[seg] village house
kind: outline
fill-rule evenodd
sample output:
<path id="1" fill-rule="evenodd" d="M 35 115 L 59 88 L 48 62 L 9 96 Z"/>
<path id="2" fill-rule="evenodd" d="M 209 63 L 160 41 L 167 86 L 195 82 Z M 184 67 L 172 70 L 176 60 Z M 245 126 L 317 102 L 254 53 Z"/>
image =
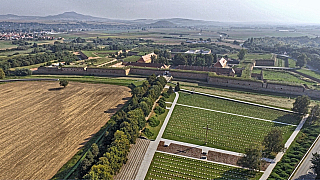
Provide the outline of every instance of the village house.
<path id="1" fill-rule="evenodd" d="M 219 68 L 228 68 L 227 64 L 227 60 L 223 58 L 221 58 L 221 59 L 217 61 L 214 65 L 214 67 Z"/>
<path id="2" fill-rule="evenodd" d="M 154 53 L 152 53 L 142 56 L 141 57 L 137 62 L 140 63 L 151 63 L 151 56 L 155 56 L 156 59 L 157 57 L 158 56 Z"/>

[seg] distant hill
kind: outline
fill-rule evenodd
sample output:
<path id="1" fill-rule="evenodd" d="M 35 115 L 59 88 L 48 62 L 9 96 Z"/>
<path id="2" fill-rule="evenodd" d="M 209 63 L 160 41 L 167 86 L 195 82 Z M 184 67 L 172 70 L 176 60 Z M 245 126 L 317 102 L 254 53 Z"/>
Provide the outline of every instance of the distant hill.
<path id="1" fill-rule="evenodd" d="M 0 15 L 0 21 L 11 21 L 22 22 L 26 21 L 39 22 L 48 22 L 52 21 L 59 22 L 69 22 L 67 21 L 86 22 L 88 21 L 93 22 L 113 23 L 119 24 L 134 25 L 150 27 L 165 27 L 188 26 L 216 26 L 225 25 L 224 23 L 213 21 L 208 21 L 188 19 L 181 18 L 161 19 L 145 19 L 127 20 L 113 19 L 97 17 L 86 15 L 81 14 L 74 12 L 66 12 L 56 15 L 52 15 L 41 17 L 43 16 L 20 16 L 12 14 Z"/>
<path id="2" fill-rule="evenodd" d="M 109 21 L 111 20 L 106 18 L 94 17 L 89 15 L 85 15 L 74 12 L 65 12 L 65 13 L 43 17 L 41 17 L 41 19 L 46 20 L 51 20 L 62 21 L 60 20 L 67 21 Z"/>
<path id="3" fill-rule="evenodd" d="M 176 27 L 177 25 L 169 21 L 164 20 L 160 20 L 160 21 L 155 22 L 147 25 L 150 27 L 154 27 L 156 28 L 165 27 Z"/>

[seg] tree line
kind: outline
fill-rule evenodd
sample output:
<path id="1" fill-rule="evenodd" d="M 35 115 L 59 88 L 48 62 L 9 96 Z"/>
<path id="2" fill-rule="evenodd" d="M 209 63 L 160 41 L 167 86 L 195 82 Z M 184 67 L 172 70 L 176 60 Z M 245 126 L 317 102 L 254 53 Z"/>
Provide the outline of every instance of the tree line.
<path id="1" fill-rule="evenodd" d="M 302 37 L 274 37 L 254 38 L 250 38 L 244 42 L 243 46 L 248 49 L 248 52 L 253 53 L 275 53 L 282 54 L 286 53 L 290 55 L 293 59 L 299 60 L 297 66 L 303 67 L 306 63 L 317 68 L 320 68 L 320 37 L 312 38 L 305 36 Z"/>
<path id="2" fill-rule="evenodd" d="M 122 166 L 127 160 L 127 155 L 130 148 L 130 144 L 135 143 L 136 139 L 139 135 L 139 131 L 145 127 L 146 123 L 145 117 L 151 112 L 153 104 L 160 95 L 166 83 L 165 78 L 152 75 L 147 78 L 140 87 L 133 84 L 129 85 L 132 90 L 132 98 L 129 104 L 122 110 L 118 112 L 108 121 L 107 125 L 109 128 L 99 145 L 93 144 L 91 148 L 88 152 L 84 160 L 83 160 L 78 168 L 78 172 L 77 177 L 87 179 L 112 179 L 119 171 Z"/>
<path id="3" fill-rule="evenodd" d="M 78 57 L 71 53 L 67 51 L 58 51 L 60 52 L 50 53 L 39 53 L 34 55 L 30 55 L 22 56 L 23 55 L 17 56 L 0 58 L 0 68 L 3 69 L 6 74 L 10 73 L 9 72 L 9 69 L 12 68 L 18 67 L 27 66 L 35 64 L 43 63 L 51 61 L 56 60 L 60 62 L 66 62 L 67 65 L 71 62 L 78 60 Z"/>

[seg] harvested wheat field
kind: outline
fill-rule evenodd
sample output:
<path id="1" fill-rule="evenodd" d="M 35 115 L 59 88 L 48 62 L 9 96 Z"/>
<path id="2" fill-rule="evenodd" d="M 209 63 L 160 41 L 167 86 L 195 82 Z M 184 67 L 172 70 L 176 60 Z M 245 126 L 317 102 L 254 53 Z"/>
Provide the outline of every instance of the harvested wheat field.
<path id="1" fill-rule="evenodd" d="M 0 84 L 0 172 L 0 179 L 49 179 L 79 150 L 87 140 L 103 126 L 116 111 L 124 105 L 131 95 L 128 87 L 100 84 L 90 84 L 70 82 L 68 86 L 64 89 L 59 87 L 59 82 L 16 82 L 12 83 Z"/>

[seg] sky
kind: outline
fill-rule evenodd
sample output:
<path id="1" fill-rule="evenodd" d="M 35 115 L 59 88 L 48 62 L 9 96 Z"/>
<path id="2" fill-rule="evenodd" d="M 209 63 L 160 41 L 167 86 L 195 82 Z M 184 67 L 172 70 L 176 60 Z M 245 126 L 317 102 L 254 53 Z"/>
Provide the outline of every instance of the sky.
<path id="1" fill-rule="evenodd" d="M 261 22 L 290 23 L 305 23 L 320 24 L 320 1 L 314 0 L 0 0 L 0 14 L 32 15 L 41 16 L 54 15 L 72 11 L 83 14 L 92 16 L 109 18 L 114 19 L 151 19 L 174 18 L 185 18 L 225 22 Z"/>

